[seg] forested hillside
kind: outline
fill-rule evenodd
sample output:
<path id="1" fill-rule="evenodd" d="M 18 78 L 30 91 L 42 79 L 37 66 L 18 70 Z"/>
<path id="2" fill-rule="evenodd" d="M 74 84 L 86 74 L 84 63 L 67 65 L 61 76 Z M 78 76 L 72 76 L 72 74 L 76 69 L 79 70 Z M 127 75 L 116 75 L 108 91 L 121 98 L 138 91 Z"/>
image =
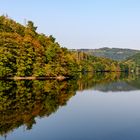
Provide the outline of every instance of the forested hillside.
<path id="1" fill-rule="evenodd" d="M 140 53 L 138 53 L 126 59 L 124 62 L 125 63 L 128 65 L 130 70 L 128 70 L 133 72 L 134 70 L 136 73 L 140 73 Z"/>
<path id="2" fill-rule="evenodd" d="M 95 49 L 79 49 L 76 51 L 81 51 L 91 55 L 102 57 L 109 58 L 115 60 L 124 60 L 131 56 L 135 55 L 136 53 L 140 52 L 139 50 L 125 49 L 116 48 L 112 48 L 104 47 L 105 48 Z"/>
<path id="3" fill-rule="evenodd" d="M 58 42 L 57 43 L 52 35 L 48 36 L 44 34 L 39 34 L 36 30 L 37 28 L 32 21 L 28 21 L 26 25 L 24 26 L 5 16 L 0 16 L 0 77 L 12 77 L 19 76 L 17 77 L 34 76 L 34 77 L 41 76 L 45 76 L 52 77 L 63 76 L 67 77 L 74 76 L 79 71 L 96 71 L 94 72 L 101 71 L 126 71 L 128 66 L 116 61 L 109 59 L 92 56 L 83 52 L 70 51 L 66 48 L 61 47 Z"/>
<path id="4" fill-rule="evenodd" d="M 130 61 L 135 63 L 135 64 L 140 66 L 140 53 L 138 53 L 126 59 L 126 61 Z"/>

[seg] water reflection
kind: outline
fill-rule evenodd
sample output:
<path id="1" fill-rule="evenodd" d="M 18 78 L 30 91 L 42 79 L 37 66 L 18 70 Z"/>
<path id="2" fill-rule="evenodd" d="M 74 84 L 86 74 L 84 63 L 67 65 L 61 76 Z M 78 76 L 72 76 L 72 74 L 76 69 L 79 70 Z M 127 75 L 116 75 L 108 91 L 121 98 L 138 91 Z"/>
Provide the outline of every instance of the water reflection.
<path id="1" fill-rule="evenodd" d="M 27 130 L 28 129 L 32 129 L 33 125 L 36 123 L 35 118 L 38 117 L 47 117 L 58 110 L 60 106 L 65 106 L 70 98 L 75 95 L 77 90 L 82 91 L 80 90 L 89 89 L 94 89 L 105 92 L 110 91 L 127 91 L 136 90 L 140 89 L 140 79 L 138 76 L 132 75 L 126 75 L 122 74 L 122 75 L 114 73 L 98 73 L 93 75 L 88 73 L 84 75 L 80 74 L 79 79 L 75 80 L 63 81 L 54 81 L 56 80 L 50 81 L 36 81 L 38 80 L 32 81 L 0 81 L 0 135 L 3 136 L 7 134 L 15 129 L 21 127 L 19 126 L 25 125 Z"/>
<path id="2" fill-rule="evenodd" d="M 72 83 L 75 81 L 66 81 L 62 82 L 56 81 L 0 81 L 0 130 L 0 134 L 3 135 L 14 129 L 19 127 L 24 124 L 24 126 L 25 124 L 27 129 L 31 129 L 33 125 L 34 123 L 35 125 L 35 117 L 39 116 L 40 117 L 48 116 L 53 113 L 57 111 L 60 105 L 61 106 L 66 105 L 67 101 L 75 94 L 76 88 L 77 90 L 76 84 Z"/>
<path id="3" fill-rule="evenodd" d="M 91 89 L 97 90 L 99 91 L 106 92 L 113 91 L 111 92 L 128 91 L 139 90 L 140 88 L 140 77 L 139 75 L 135 75 L 124 73 L 99 73 L 95 74 L 87 73 L 89 74 L 81 75 L 81 76 L 78 81 L 78 90 Z"/>

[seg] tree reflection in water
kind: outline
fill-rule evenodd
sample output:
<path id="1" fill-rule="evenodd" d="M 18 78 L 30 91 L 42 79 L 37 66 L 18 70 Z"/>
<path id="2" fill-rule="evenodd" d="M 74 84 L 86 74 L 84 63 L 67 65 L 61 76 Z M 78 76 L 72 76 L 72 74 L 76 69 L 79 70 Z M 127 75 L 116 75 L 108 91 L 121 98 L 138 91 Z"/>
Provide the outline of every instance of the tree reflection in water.
<path id="1" fill-rule="evenodd" d="M 138 77 L 128 75 L 124 74 L 108 73 L 99 73 L 93 74 L 87 73 L 89 74 L 79 74 L 79 78 L 74 80 L 64 81 L 48 80 L 40 81 L 36 80 L 32 81 L 31 80 L 11 81 L 0 81 L 0 131 L 0 135 L 3 136 L 7 134 L 13 130 L 20 127 L 20 126 L 25 125 L 27 129 L 31 129 L 36 122 L 35 123 L 35 118 L 38 117 L 47 117 L 58 110 L 59 108 L 60 107 L 66 105 L 68 100 L 73 96 L 75 95 L 77 90 L 81 90 L 88 89 L 96 87 L 98 90 L 102 90 L 107 84 L 116 82 L 118 83 L 122 81 L 129 85 L 136 88 L 140 88 L 138 85 L 140 85 L 139 82 L 140 81 Z M 98 86 L 101 85 L 103 86 Z"/>
<path id="2" fill-rule="evenodd" d="M 31 129 L 33 125 L 34 123 L 35 125 L 35 117 L 39 116 L 40 117 L 48 116 L 55 112 L 56 112 L 60 105 L 61 106 L 66 105 L 67 101 L 74 95 L 75 95 L 77 87 L 74 86 L 77 84 L 73 84 L 74 81 L 65 81 L 61 82 L 57 81 L 0 81 L 0 130 L 0 134 L 3 135 L 8 132 L 23 125 L 26 125 L 27 129 Z"/>

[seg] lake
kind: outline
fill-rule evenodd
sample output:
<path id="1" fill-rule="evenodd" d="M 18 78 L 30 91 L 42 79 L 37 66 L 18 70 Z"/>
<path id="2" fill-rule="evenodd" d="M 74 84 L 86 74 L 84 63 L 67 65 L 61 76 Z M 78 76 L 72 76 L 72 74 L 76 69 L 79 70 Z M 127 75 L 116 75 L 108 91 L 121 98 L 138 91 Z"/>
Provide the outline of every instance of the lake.
<path id="1" fill-rule="evenodd" d="M 91 74 L 80 74 L 78 79 L 65 81 L 47 80 L 41 80 L 43 81 L 35 80 L 6 81 L 2 80 L 0 82 L 0 140 L 5 140 L 3 139 L 12 140 L 139 140 L 140 138 L 140 76 L 110 73 L 103 74 L 98 73 L 93 75 Z"/>

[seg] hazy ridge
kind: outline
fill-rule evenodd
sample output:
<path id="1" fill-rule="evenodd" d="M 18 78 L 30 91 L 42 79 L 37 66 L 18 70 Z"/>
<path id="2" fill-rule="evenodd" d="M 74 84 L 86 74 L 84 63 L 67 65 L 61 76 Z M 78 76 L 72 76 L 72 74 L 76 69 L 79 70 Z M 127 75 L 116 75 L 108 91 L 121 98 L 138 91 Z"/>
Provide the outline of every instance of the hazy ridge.
<path id="1" fill-rule="evenodd" d="M 95 56 L 109 58 L 115 60 L 124 60 L 138 53 L 140 53 L 140 50 L 127 49 L 119 48 L 114 48 L 102 47 L 104 48 L 94 49 L 77 49 L 77 51 L 81 51 Z M 76 51 L 75 48 L 74 50 Z"/>

